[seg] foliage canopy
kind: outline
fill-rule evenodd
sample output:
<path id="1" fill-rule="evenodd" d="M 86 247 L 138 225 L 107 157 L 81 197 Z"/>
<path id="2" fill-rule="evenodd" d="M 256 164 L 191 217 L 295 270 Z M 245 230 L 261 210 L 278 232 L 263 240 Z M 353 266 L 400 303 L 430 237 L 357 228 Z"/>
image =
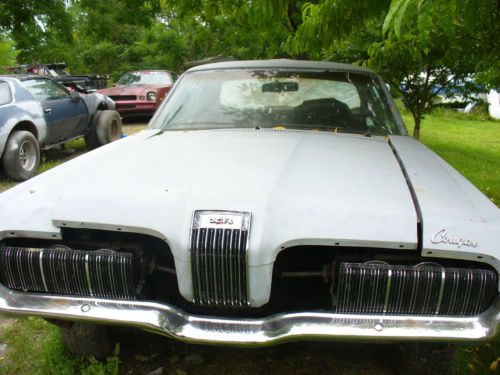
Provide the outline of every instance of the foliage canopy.
<path id="1" fill-rule="evenodd" d="M 3 0 L 0 5 L 0 35 L 8 35 L 0 39 L 1 65 L 11 64 L 14 57 L 9 39 L 15 41 L 18 63 L 66 61 L 72 71 L 107 73 L 115 79 L 123 72 L 133 69 L 161 69 L 182 70 L 186 62 L 219 55 L 243 59 L 290 57 L 304 59 L 334 60 L 372 67 L 390 81 L 394 91 L 401 91 L 405 105 L 413 112 L 417 138 L 421 118 L 439 88 L 444 90 L 473 75 L 483 88 L 500 85 L 500 63 L 498 58 L 500 25 L 498 18 L 500 6 L 497 0 L 295 0 L 187 0 L 183 1 L 169 0 L 49 0 L 41 2 L 33 0 Z"/>

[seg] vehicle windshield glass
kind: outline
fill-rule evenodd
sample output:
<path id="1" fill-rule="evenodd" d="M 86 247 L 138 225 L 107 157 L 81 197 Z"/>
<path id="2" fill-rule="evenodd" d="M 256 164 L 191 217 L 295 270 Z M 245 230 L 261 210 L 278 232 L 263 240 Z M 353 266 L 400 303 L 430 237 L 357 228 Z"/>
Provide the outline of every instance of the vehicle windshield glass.
<path id="1" fill-rule="evenodd" d="M 400 133 L 389 107 L 377 81 L 368 74 L 345 72 L 260 70 L 256 71 L 240 69 L 204 71 L 187 73 L 164 105 L 151 120 L 151 127 L 166 130 L 187 130 L 229 128 L 253 128 L 257 127 L 280 128 L 288 128 L 356 133 L 365 133 L 383 135 Z"/>
<path id="2" fill-rule="evenodd" d="M 31 79 L 29 80 L 22 81 L 22 85 L 31 93 L 36 100 L 42 101 L 46 101 L 62 99 L 69 98 L 70 96 L 69 92 L 64 89 L 64 87 L 53 81 L 48 79 Z"/>
<path id="3" fill-rule="evenodd" d="M 132 72 L 124 74 L 117 82 L 117 85 L 134 85 L 149 84 L 164 85 L 168 85 L 173 84 L 169 74 L 166 72 L 162 72 L 154 71 L 152 72 Z"/>

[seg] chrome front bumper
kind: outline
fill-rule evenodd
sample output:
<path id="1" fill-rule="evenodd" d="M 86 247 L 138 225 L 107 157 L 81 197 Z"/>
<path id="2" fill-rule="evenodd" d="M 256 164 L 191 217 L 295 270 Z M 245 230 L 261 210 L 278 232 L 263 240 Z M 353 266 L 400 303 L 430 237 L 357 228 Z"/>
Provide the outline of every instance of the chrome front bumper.
<path id="1" fill-rule="evenodd" d="M 297 313 L 279 314 L 260 319 L 232 319 L 190 315 L 170 305 L 147 302 L 77 298 L 24 293 L 10 290 L 0 285 L 0 312 L 9 314 L 38 316 L 46 318 L 91 322 L 103 324 L 127 326 L 138 328 L 180 340 L 189 342 L 255 346 L 276 344 L 288 341 L 319 340 L 379 341 L 459 341 L 464 342 L 492 338 L 497 334 L 500 323 L 500 295 L 488 310 L 479 315 L 470 317 L 403 316 L 338 314 L 330 313 Z"/>

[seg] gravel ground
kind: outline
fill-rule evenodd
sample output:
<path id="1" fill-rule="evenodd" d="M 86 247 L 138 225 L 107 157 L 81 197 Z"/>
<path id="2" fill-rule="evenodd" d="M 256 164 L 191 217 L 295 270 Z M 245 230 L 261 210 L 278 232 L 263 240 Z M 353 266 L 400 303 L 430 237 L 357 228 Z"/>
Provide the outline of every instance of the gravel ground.
<path id="1" fill-rule="evenodd" d="M 123 122 L 123 131 L 126 135 L 130 135 L 140 131 L 146 128 L 149 120 L 148 118 L 135 118 L 131 119 L 124 119 Z"/>
<path id="2" fill-rule="evenodd" d="M 230 374 L 240 375 L 269 374 L 278 375 L 305 374 L 372 375 L 391 375 L 395 374 L 388 362 L 391 347 L 387 345 L 380 345 L 310 342 L 284 344 L 277 346 L 262 348 L 239 348 L 220 346 L 210 346 L 187 344 L 176 342 L 166 338 L 146 333 L 129 331 L 122 334 L 120 361 L 120 373 L 129 375 L 146 374 L 157 370 L 153 375 L 168 374 L 205 374 L 209 375 Z"/>

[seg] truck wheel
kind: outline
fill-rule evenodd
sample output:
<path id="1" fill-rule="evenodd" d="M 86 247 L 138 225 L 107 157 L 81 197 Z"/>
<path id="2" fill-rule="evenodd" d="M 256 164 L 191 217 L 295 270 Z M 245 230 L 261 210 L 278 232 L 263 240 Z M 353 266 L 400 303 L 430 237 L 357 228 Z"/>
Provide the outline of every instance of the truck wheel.
<path id="1" fill-rule="evenodd" d="M 59 327 L 61 332 L 63 342 L 68 351 L 73 354 L 86 356 L 91 355 L 99 359 L 104 359 L 113 354 L 115 343 L 109 330 L 109 327 L 105 326 L 82 323 L 75 323 L 70 327 Z"/>
<path id="2" fill-rule="evenodd" d="M 15 131 L 10 135 L 5 148 L 2 160 L 5 173 L 11 178 L 18 181 L 23 181 L 29 179 L 35 175 L 40 163 L 40 150 L 37 140 L 33 134 L 29 131 L 19 130 L 20 131 Z"/>
<path id="3" fill-rule="evenodd" d="M 84 137 L 85 143 L 88 150 L 92 150 L 97 148 L 101 145 L 98 144 L 96 130 L 94 125 L 92 125 L 89 129 L 87 134 Z"/>
<path id="4" fill-rule="evenodd" d="M 454 359 L 454 348 L 448 344 L 428 343 L 402 343 L 396 345 L 393 361 L 397 374 L 406 375 L 445 375 L 451 373 Z"/>
<path id="5" fill-rule="evenodd" d="M 87 148 L 91 150 L 121 138 L 122 130 L 122 125 L 121 118 L 117 111 L 111 110 L 105 110 L 103 111 L 97 111 L 94 118 L 91 128 L 85 137 Z"/>
<path id="6" fill-rule="evenodd" d="M 96 122 L 96 129 L 98 142 L 102 145 L 107 144 L 116 140 L 120 139 L 122 134 L 122 123 L 121 118 L 118 112 L 113 110 L 105 110 L 107 111 L 102 111 Z"/>

